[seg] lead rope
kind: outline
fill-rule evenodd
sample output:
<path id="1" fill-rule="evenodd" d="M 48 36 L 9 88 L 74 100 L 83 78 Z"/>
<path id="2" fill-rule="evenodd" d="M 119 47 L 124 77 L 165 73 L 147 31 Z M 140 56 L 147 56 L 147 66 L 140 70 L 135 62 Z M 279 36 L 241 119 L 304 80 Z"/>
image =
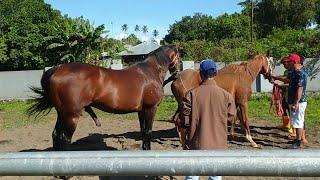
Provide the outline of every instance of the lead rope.
<path id="1" fill-rule="evenodd" d="M 186 93 L 187 91 L 187 90 L 185 86 L 181 77 L 181 76 L 180 72 L 178 75 L 183 87 L 185 91 Z"/>
<path id="2" fill-rule="evenodd" d="M 284 113 L 282 106 L 282 91 L 280 87 L 276 85 L 274 85 L 273 88 L 271 101 L 270 106 L 270 110 L 268 111 L 272 111 L 279 116 L 282 116 Z"/>

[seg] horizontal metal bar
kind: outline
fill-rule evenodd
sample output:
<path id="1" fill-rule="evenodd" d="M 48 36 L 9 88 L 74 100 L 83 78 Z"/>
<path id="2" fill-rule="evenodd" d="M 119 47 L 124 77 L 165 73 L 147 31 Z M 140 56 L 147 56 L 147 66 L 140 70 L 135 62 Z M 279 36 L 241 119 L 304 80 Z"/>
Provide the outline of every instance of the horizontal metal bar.
<path id="1" fill-rule="evenodd" d="M 114 176 L 131 175 L 135 176 L 146 175 L 211 175 L 234 176 L 314 176 L 320 176 L 320 150 L 227 150 L 223 151 L 79 151 L 57 152 L 30 152 L 8 153 L 0 153 L 0 175 L 3 176 L 39 176 L 72 175 L 103 175 Z"/>

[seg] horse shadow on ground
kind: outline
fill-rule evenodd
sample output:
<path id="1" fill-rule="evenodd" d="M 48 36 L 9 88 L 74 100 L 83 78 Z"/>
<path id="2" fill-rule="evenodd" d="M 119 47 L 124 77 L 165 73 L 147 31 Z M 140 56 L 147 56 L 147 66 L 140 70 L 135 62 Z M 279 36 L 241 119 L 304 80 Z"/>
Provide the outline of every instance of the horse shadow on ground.
<path id="1" fill-rule="evenodd" d="M 93 134 L 89 134 L 88 136 L 77 140 L 70 145 L 68 150 L 71 151 L 82 151 L 86 150 L 86 151 L 105 150 L 119 150 L 115 148 L 107 145 L 104 141 L 104 135 L 95 133 Z M 34 152 L 49 151 L 53 151 L 53 148 L 51 147 L 47 147 L 49 148 L 41 149 L 26 149 L 19 152 Z"/>
<path id="2" fill-rule="evenodd" d="M 132 139 L 136 141 L 141 141 L 141 134 L 138 130 L 133 132 L 127 132 L 119 134 L 100 134 L 96 133 L 90 134 L 86 137 L 77 140 L 70 145 L 69 148 L 70 151 L 81 151 L 110 150 L 121 150 L 111 146 L 108 146 L 104 140 L 104 139 L 109 138 L 114 138 L 119 139 L 119 143 L 120 143 L 126 139 Z M 175 128 L 171 128 L 173 129 L 169 129 L 153 131 L 152 134 L 153 139 L 152 142 L 155 142 L 160 144 L 164 144 L 168 141 L 179 141 L 178 133 L 177 133 Z M 19 152 L 32 152 L 47 151 L 51 151 L 53 150 L 52 146 L 44 149 L 28 149 L 22 150 Z"/>
<path id="3" fill-rule="evenodd" d="M 152 136 L 153 140 L 151 141 L 160 143 L 168 141 L 169 138 L 171 142 L 172 141 L 179 141 L 179 137 L 175 127 L 170 129 L 161 130 L 153 131 L 152 132 Z M 121 138 L 132 139 L 137 141 L 142 140 L 140 131 L 136 131 L 134 132 L 128 132 L 120 134 L 111 134 L 106 137 L 109 138 L 107 137 L 117 138 Z"/>
<path id="4" fill-rule="evenodd" d="M 287 135 L 284 135 L 286 132 L 282 130 L 275 127 L 265 126 L 250 126 L 250 129 L 251 135 L 254 141 L 261 147 L 265 147 L 280 148 L 282 149 L 289 144 L 291 144 L 291 143 L 290 139 L 289 141 Z M 243 147 L 247 147 L 249 143 L 245 138 L 245 134 L 243 130 L 239 124 L 238 123 L 235 127 L 234 132 L 235 132 L 234 136 L 228 135 L 228 143 Z M 228 127 L 228 131 L 230 132 L 230 127 Z"/>
<path id="5" fill-rule="evenodd" d="M 113 138 L 118 139 L 119 143 L 123 143 L 127 139 L 131 139 L 137 141 L 141 141 L 141 135 L 140 131 L 133 131 L 117 134 L 100 134 L 94 133 L 82 138 L 75 141 L 69 146 L 69 150 L 74 151 L 79 151 L 112 150 L 123 150 L 124 148 L 120 149 L 110 146 L 106 145 L 105 139 L 109 138 Z M 279 145 L 280 140 L 282 144 L 290 144 L 290 141 L 288 141 L 287 136 L 283 135 L 282 131 L 276 128 L 272 127 L 254 126 L 250 126 L 251 133 L 254 140 L 258 145 L 270 147 L 283 148 L 283 146 Z M 179 137 L 175 127 L 170 129 L 158 130 L 152 132 L 152 136 L 153 138 L 152 142 L 160 144 L 164 144 L 171 143 L 170 145 L 177 148 L 179 147 Z M 235 145 L 239 146 L 244 147 L 248 146 L 248 142 L 245 137 L 240 125 L 237 124 L 235 127 L 235 136 L 228 135 L 228 142 Z M 20 151 L 23 152 L 51 151 L 52 151 L 52 146 L 44 149 L 27 149 Z M 176 144 L 172 144 L 172 142 L 177 142 Z M 228 128 L 230 133 L 230 126 L 229 128 Z M 256 136 L 259 135 L 259 138 Z"/>

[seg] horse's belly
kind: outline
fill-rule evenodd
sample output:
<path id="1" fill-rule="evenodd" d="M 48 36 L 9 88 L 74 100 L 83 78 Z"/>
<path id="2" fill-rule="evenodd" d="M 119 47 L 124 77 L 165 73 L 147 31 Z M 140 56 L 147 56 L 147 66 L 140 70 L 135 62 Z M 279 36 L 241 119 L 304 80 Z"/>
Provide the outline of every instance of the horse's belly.
<path id="1" fill-rule="evenodd" d="M 120 114 L 124 114 L 128 113 L 141 111 L 141 106 L 139 102 L 136 102 L 131 99 L 122 99 L 117 101 L 116 99 L 111 99 L 113 100 L 109 100 L 97 102 L 93 102 L 92 105 L 92 106 L 97 108 L 101 110 L 106 112 Z"/>

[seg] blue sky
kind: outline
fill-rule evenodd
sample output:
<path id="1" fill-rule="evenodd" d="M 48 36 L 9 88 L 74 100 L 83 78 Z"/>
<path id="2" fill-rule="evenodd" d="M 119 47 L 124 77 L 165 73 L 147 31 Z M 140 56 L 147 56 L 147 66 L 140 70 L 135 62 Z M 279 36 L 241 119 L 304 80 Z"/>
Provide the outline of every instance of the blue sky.
<path id="1" fill-rule="evenodd" d="M 142 32 L 137 34 L 140 39 L 146 40 L 152 36 L 152 31 L 156 28 L 159 32 L 158 38 L 161 39 L 167 34 L 170 24 L 180 20 L 184 16 L 191 16 L 198 12 L 214 16 L 215 17 L 225 13 L 241 12 L 241 8 L 238 4 L 242 0 L 161 0 L 156 1 L 150 0 L 72 0 L 45 0 L 46 3 L 51 4 L 54 9 L 58 9 L 63 15 L 67 13 L 69 17 L 77 17 L 82 16 L 87 19 L 88 19 L 96 25 L 105 24 L 106 29 L 110 31 L 108 34 L 109 37 L 120 38 L 125 35 L 120 28 L 124 24 L 128 24 L 129 29 L 127 34 L 134 33 L 134 26 L 138 24 L 141 28 L 144 24 L 148 26 L 149 32 L 146 37 Z"/>

